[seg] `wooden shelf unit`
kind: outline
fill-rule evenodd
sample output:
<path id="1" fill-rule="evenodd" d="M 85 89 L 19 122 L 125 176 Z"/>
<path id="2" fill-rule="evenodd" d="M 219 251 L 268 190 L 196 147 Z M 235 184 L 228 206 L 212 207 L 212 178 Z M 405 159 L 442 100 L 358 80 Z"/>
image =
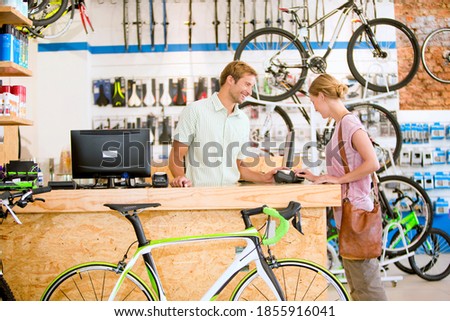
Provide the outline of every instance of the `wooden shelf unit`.
<path id="1" fill-rule="evenodd" d="M 23 25 L 31 26 L 32 25 L 32 21 L 26 17 L 22 15 L 19 11 L 14 8 L 10 6 L 0 6 L 0 20 L 2 24 Z"/>

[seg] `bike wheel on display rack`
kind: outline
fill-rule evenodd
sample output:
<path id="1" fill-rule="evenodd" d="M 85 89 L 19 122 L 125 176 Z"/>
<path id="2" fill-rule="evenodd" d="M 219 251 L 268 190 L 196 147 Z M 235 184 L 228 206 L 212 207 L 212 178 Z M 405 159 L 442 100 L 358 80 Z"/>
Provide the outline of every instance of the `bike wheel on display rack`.
<path id="1" fill-rule="evenodd" d="M 291 119 L 285 110 L 279 106 L 261 105 L 247 101 L 239 106 L 247 115 L 250 121 L 250 139 L 249 139 L 252 149 L 259 155 L 280 155 L 280 147 L 286 140 L 286 136 L 289 132 L 294 130 L 294 126 Z"/>
<path id="2" fill-rule="evenodd" d="M 409 258 L 409 262 L 414 272 L 420 277 L 428 281 L 438 281 L 447 277 L 450 273 L 450 237 L 445 231 L 431 227 L 429 234 L 422 244 L 415 250 L 414 255 Z"/>
<path id="3" fill-rule="evenodd" d="M 400 22 L 392 19 L 381 18 L 368 21 L 370 28 L 367 28 L 363 25 L 356 29 L 349 41 L 347 49 L 347 62 L 352 74 L 359 83 L 376 92 L 385 92 L 397 90 L 407 85 L 414 77 L 419 67 L 420 61 L 420 48 L 414 34 L 410 29 Z M 381 50 L 380 52 L 374 49 L 373 44 L 369 38 L 369 32 L 374 36 Z"/>
<path id="4" fill-rule="evenodd" d="M 292 34 L 282 29 L 276 28 L 261 28 L 251 33 L 240 43 L 235 52 L 234 60 L 241 60 L 251 64 L 262 78 L 258 79 L 257 91 L 253 91 L 253 97 L 268 101 L 280 101 L 288 98 L 295 94 L 301 87 L 305 80 L 308 71 L 307 67 L 287 68 L 289 66 L 298 66 L 299 63 L 306 60 L 307 54 L 298 39 Z M 272 59 L 276 54 L 276 64 Z"/>
<path id="5" fill-rule="evenodd" d="M 433 214 L 431 201 L 425 190 L 416 182 L 404 176 L 389 175 L 379 178 L 378 184 L 381 208 L 385 230 L 387 229 L 386 239 L 385 247 L 386 255 L 390 257 L 401 255 L 413 251 L 421 245 L 427 237 L 433 222 Z"/>
<path id="6" fill-rule="evenodd" d="M 76 5 L 75 0 L 68 0 L 67 5 L 59 18 L 53 22 L 48 24 L 40 25 L 35 25 L 24 27 L 24 30 L 27 30 L 33 37 L 49 39 L 53 39 L 58 37 L 62 35 L 68 31 L 73 22 L 76 9 Z"/>
<path id="7" fill-rule="evenodd" d="M 381 173 L 391 166 L 392 166 L 392 162 L 395 164 L 400 154 L 402 146 L 402 135 L 400 126 L 397 120 L 391 112 L 379 105 L 372 103 L 357 103 L 359 104 L 347 105 L 347 109 L 360 119 L 361 122 L 367 130 L 369 136 L 372 141 L 380 164 L 380 168 L 376 173 Z M 332 135 L 335 127 L 335 123 L 333 120 L 329 127 L 332 129 L 325 129 L 322 135 L 321 144 L 325 147 Z"/>
<path id="8" fill-rule="evenodd" d="M 421 58 L 425 71 L 435 80 L 445 84 L 450 84 L 450 28 L 441 28 L 432 32 L 426 37 L 421 50 Z"/>
<path id="9" fill-rule="evenodd" d="M 28 18 L 33 22 L 33 26 L 46 26 L 57 21 L 61 17 L 68 6 L 69 0 L 47 0 L 41 3 L 42 5 L 33 6 L 29 10 L 28 14 Z"/>

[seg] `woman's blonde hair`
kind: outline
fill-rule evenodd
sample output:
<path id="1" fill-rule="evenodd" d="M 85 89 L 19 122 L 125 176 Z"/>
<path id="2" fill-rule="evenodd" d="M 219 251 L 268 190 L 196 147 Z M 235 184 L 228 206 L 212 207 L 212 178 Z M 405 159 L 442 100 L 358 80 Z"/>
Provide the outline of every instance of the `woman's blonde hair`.
<path id="1" fill-rule="evenodd" d="M 309 88 L 309 94 L 315 96 L 322 92 L 326 97 L 334 99 L 344 99 L 346 94 L 348 91 L 348 86 L 342 83 L 332 76 L 328 74 L 322 74 L 315 79 L 311 84 Z"/>

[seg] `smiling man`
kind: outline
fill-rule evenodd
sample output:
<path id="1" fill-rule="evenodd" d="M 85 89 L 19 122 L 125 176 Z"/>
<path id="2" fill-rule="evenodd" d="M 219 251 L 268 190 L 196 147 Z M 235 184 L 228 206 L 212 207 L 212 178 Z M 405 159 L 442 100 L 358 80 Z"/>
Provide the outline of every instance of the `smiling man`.
<path id="1" fill-rule="evenodd" d="M 174 134 L 174 140 L 169 159 L 169 167 L 174 177 L 171 183 L 173 187 L 208 186 L 216 186 L 231 185 L 237 183 L 240 178 L 247 181 L 256 182 L 273 182 L 273 176 L 277 168 L 264 174 L 252 170 L 243 165 L 243 159 L 250 155 L 245 155 L 245 151 L 248 146 L 249 128 L 249 118 L 237 107 L 252 93 L 252 89 L 256 82 L 257 73 L 251 66 L 241 61 L 233 61 L 226 66 L 220 76 L 220 90 L 207 99 L 196 101 L 187 106 L 180 115 L 178 124 Z"/>

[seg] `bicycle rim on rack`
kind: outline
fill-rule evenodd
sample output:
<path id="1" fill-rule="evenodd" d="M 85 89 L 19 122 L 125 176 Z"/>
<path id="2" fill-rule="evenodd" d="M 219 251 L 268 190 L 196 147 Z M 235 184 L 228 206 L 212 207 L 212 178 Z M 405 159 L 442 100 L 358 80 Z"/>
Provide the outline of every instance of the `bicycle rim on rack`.
<path id="1" fill-rule="evenodd" d="M 117 266 L 112 264 L 99 262 L 92 262 L 73 267 L 59 275 L 45 291 L 40 300 L 45 301 L 104 301 L 108 299 L 120 275 Z M 138 276 L 130 272 L 124 280 L 116 296 L 115 300 L 120 301 L 134 301 L 157 300 L 152 292 Z"/>
<path id="2" fill-rule="evenodd" d="M 272 111 L 269 106 L 259 106 L 246 102 L 239 106 L 248 117 L 250 121 L 250 132 L 249 137 L 250 147 L 247 151 L 257 155 L 258 156 L 277 156 L 283 153 L 287 134 L 294 129 L 292 121 L 284 109 L 278 106 L 276 106 Z"/>
<path id="3" fill-rule="evenodd" d="M 348 106 L 348 110 L 358 117 L 366 129 L 372 141 L 375 142 L 374 146 L 380 165 L 380 169 L 376 172 L 379 173 L 392 166 L 392 158 L 395 164 L 400 154 L 402 145 L 402 137 L 400 125 L 392 113 L 386 109 L 376 104 L 370 103 L 362 103 Z"/>
<path id="4" fill-rule="evenodd" d="M 421 54 L 422 61 L 425 71 L 434 79 L 440 82 L 448 84 L 450 83 L 450 28 L 443 28 L 434 31 L 428 35 L 423 44 Z"/>
<path id="5" fill-rule="evenodd" d="M 262 100 L 271 101 L 280 101 L 288 98 L 301 88 L 305 80 L 308 71 L 306 64 L 306 53 L 300 42 L 290 33 L 282 29 L 276 28 L 262 28 L 254 31 L 248 35 L 241 42 L 237 48 L 234 56 L 234 60 L 241 60 L 247 62 L 255 68 L 258 73 L 257 92 L 254 91 L 253 96 Z"/>
<path id="6" fill-rule="evenodd" d="M 61 17 L 68 6 L 68 0 L 51 0 L 44 6 L 39 6 L 35 9 L 30 11 L 27 17 L 33 22 L 33 26 L 46 26 L 57 21 Z"/>
<path id="7" fill-rule="evenodd" d="M 58 37 L 66 33 L 69 29 L 74 19 L 74 15 L 76 10 L 75 5 L 75 0 L 68 0 L 68 4 L 62 15 L 61 15 L 59 19 L 52 23 L 47 25 L 38 26 L 34 26 L 27 27 L 28 31 L 37 37 L 42 38 L 49 39 L 53 39 Z"/>
<path id="8" fill-rule="evenodd" d="M 432 227 L 428 236 L 423 242 L 415 251 L 414 256 L 409 258 L 410 265 L 417 275 L 422 278 L 429 281 L 439 281 L 446 277 L 450 274 L 450 237 L 446 232 Z"/>
<path id="9" fill-rule="evenodd" d="M 384 193 L 381 208 L 385 225 L 394 221 L 401 220 L 402 229 L 392 224 L 387 236 L 387 244 L 385 244 L 385 248 L 387 256 L 391 256 L 401 255 L 414 250 L 422 243 L 427 236 L 431 228 L 433 220 L 433 212 L 430 198 L 424 189 L 414 181 L 404 176 L 390 175 L 379 178 L 379 187 L 380 193 Z M 388 217 L 388 212 L 385 206 L 385 200 L 393 213 L 397 213 L 398 218 L 392 218 Z M 405 243 L 402 238 L 403 234 L 405 238 Z M 400 200 L 399 195 L 403 196 Z"/>
<path id="10" fill-rule="evenodd" d="M 419 45 L 412 31 L 400 22 L 395 20 L 382 18 L 383 19 L 375 19 L 368 22 L 372 30 L 376 29 L 376 33 L 375 38 L 382 50 L 381 56 L 376 53 L 366 31 L 366 26 L 362 25 L 355 31 L 349 41 L 347 49 L 347 62 L 351 72 L 357 81 L 363 85 L 374 91 L 379 92 L 395 91 L 407 85 L 413 78 L 419 68 L 420 60 L 420 50 Z"/>
<path id="11" fill-rule="evenodd" d="M 270 266 L 282 288 L 287 301 L 349 301 L 350 299 L 344 287 L 331 272 L 316 264 L 303 260 L 285 259 L 270 265 Z M 276 299 L 271 291 L 255 269 L 245 276 L 232 293 L 231 300 L 236 301 L 240 300 L 247 301 L 274 301 Z"/>

